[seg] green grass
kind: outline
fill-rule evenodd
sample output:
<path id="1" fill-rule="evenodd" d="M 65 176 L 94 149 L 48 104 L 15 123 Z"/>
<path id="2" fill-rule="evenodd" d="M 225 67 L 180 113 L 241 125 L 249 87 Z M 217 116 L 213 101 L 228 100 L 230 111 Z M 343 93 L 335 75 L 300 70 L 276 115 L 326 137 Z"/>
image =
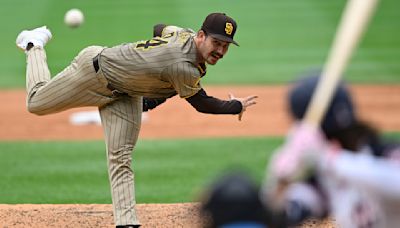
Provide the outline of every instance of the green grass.
<path id="1" fill-rule="evenodd" d="M 271 153 L 282 142 L 282 138 L 220 138 L 216 139 L 168 140 L 139 140 L 137 147 L 133 155 L 133 165 L 135 173 L 136 193 L 138 203 L 167 203 L 196 201 L 200 192 L 206 188 L 216 177 L 229 170 L 236 169 L 244 170 L 258 182 L 262 180 Z M 0 203 L 111 203 L 106 163 L 104 143 L 100 141 L 91 141 L 89 142 L 0 142 Z M 400 140 L 400 133 L 387 133 L 388 137 L 394 140 Z"/>
<path id="2" fill-rule="evenodd" d="M 278 138 L 257 138 L 253 139 L 245 138 L 229 138 L 227 139 L 175 140 L 160 140 L 154 141 L 140 140 L 134 153 L 133 166 L 135 171 L 137 200 L 140 203 L 158 203 L 187 202 L 195 200 L 200 191 L 217 175 L 227 169 L 235 167 L 243 169 L 250 173 L 255 179 L 261 180 L 270 153 L 282 140 Z M 91 142 L 0 142 L 0 203 L 111 203 L 106 164 L 104 143 L 99 141 Z"/>
<path id="3" fill-rule="evenodd" d="M 208 67 L 208 76 L 203 79 L 205 84 L 255 84 L 286 83 L 304 72 L 321 67 L 326 59 L 345 0 L 328 1 L 314 0 L 258 0 L 250 1 L 228 0 L 203 0 L 201 4 L 185 0 L 130 1 L 126 0 L 69 1 L 35 0 L 33 5 L 29 0 L 2 0 L 0 9 L 1 47 L 0 56 L 0 89 L 23 88 L 25 84 L 25 55 L 15 47 L 15 38 L 21 30 L 47 24 L 51 29 L 55 38 L 46 46 L 50 70 L 54 74 L 62 70 L 82 48 L 91 45 L 113 46 L 120 43 L 146 39 L 151 36 L 153 25 L 160 22 L 198 29 L 204 18 L 210 12 L 225 11 L 238 21 L 239 27 L 236 38 L 241 47 L 232 46 L 227 56 L 216 66 Z M 178 140 L 140 140 L 134 154 L 133 164 L 136 175 L 136 194 L 138 203 L 157 203 L 188 202 L 194 200 L 196 196 L 209 182 L 223 171 L 232 167 L 242 167 L 258 181 L 262 177 L 271 151 L 281 142 L 282 138 L 228 138 L 224 139 Z M 104 144 L 100 141 L 87 142 L 0 142 L 0 203 L 111 203 Z M 346 72 L 346 76 L 351 82 L 364 83 L 400 83 L 400 13 L 400 0 L 385 0 L 380 2 L 379 8 L 369 27 Z M 86 21 L 80 29 L 70 29 L 63 24 L 63 15 L 69 8 L 79 8 L 84 12 Z M 400 134 L 394 132 L 391 137 L 399 140 Z"/>
<path id="4" fill-rule="evenodd" d="M 22 29 L 37 27 L 46 24 L 52 29 L 54 38 L 46 47 L 50 69 L 53 74 L 62 70 L 83 47 L 93 44 L 111 46 L 121 43 L 150 38 L 153 25 L 160 22 L 198 29 L 204 18 L 210 12 L 223 11 L 237 19 L 239 27 L 236 37 L 241 47 L 231 47 L 230 52 L 217 66 L 209 67 L 207 77 L 203 79 L 206 84 L 249 84 L 284 83 L 311 69 L 320 68 L 326 59 L 341 13 L 346 1 L 342 0 L 331 1 L 311 0 L 301 0 L 297 1 L 287 0 L 276 1 L 270 0 L 254 0 L 249 2 L 236 0 L 204 0 L 200 4 L 185 0 L 177 0 L 131 1 L 127 0 L 111 1 L 106 0 L 88 1 L 72 0 L 68 1 L 36 0 L 34 4 L 27 0 L 1 0 L 0 21 L 2 32 L 0 39 L 2 46 L 0 54 L 0 88 L 22 88 L 25 83 L 25 56 L 15 48 L 15 38 Z M 400 29 L 400 16 L 398 12 L 400 1 L 394 0 L 386 0 L 381 2 L 369 28 L 346 73 L 350 81 L 366 83 L 400 83 Z M 83 10 L 86 20 L 82 27 L 74 30 L 63 25 L 63 15 L 68 9 L 77 7 Z"/>

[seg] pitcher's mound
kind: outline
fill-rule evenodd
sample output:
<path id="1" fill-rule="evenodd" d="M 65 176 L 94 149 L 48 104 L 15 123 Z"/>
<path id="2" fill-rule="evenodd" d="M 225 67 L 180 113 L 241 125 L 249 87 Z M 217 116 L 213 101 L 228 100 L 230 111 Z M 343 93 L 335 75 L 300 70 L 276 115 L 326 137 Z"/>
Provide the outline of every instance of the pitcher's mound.
<path id="1" fill-rule="evenodd" d="M 107 204 L 92 204 L 88 205 L 76 204 L 54 205 L 44 204 L 29 204 L 7 205 L 4 204 L 0 206 L 0 227 L 11 227 L 16 228 L 20 227 L 41 228 L 51 227 L 76 228 L 103 228 L 111 228 L 115 227 L 112 214 L 112 206 Z M 199 203 L 183 203 L 181 204 L 141 204 L 137 205 L 138 215 L 143 228 L 174 228 L 178 227 L 187 228 L 197 228 L 204 227 L 204 223 L 199 216 Z M 314 221 L 310 221 L 301 227 L 330 228 L 335 226 L 329 221 L 325 221 L 321 223 Z"/>

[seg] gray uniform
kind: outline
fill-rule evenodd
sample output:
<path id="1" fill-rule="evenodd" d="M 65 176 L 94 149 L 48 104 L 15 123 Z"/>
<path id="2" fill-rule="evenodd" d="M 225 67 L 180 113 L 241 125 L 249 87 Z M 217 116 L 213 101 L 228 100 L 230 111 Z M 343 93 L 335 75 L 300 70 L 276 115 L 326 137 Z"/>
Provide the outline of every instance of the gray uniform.
<path id="1" fill-rule="evenodd" d="M 110 48 L 95 46 L 88 47 L 81 51 L 68 67 L 52 78 L 48 68 L 45 51 L 39 47 L 33 47 L 27 54 L 27 107 L 30 112 L 40 115 L 54 113 L 76 107 L 89 106 L 98 106 L 104 131 L 107 149 L 108 169 L 111 188 L 115 221 L 116 225 L 139 224 L 135 211 L 134 176 L 131 166 L 131 153 L 137 140 L 141 124 L 142 102 L 142 96 L 157 98 L 168 98 L 178 93 L 180 97 L 187 98 L 197 93 L 201 88 L 199 81 L 204 72 L 196 61 L 196 50 L 193 38 L 194 34 L 188 30 L 178 29 L 161 37 L 156 37 L 151 40 L 125 44 Z M 97 61 L 97 70 L 94 66 L 93 59 Z"/>

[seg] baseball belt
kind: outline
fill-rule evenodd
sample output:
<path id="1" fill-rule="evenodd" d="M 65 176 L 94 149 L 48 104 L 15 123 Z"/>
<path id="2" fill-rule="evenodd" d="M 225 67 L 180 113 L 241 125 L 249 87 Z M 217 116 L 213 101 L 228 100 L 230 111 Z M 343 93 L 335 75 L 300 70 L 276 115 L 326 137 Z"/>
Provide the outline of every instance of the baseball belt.
<path id="1" fill-rule="evenodd" d="M 118 90 L 113 86 L 109 83 L 107 83 L 107 88 L 111 91 L 114 96 L 118 96 L 127 95 L 127 93 L 122 92 Z M 100 70 L 99 63 L 99 55 L 96 55 L 93 59 L 93 66 L 96 73 Z"/>

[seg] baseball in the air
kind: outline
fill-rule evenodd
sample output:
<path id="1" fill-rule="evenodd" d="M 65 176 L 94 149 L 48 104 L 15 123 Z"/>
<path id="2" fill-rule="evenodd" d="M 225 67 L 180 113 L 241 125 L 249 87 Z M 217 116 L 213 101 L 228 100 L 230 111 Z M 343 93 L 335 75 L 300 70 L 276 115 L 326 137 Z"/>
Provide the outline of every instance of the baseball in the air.
<path id="1" fill-rule="evenodd" d="M 77 9 L 71 9 L 67 11 L 64 18 L 64 22 L 70 27 L 73 28 L 79 27 L 84 21 L 84 16 L 81 10 Z"/>

